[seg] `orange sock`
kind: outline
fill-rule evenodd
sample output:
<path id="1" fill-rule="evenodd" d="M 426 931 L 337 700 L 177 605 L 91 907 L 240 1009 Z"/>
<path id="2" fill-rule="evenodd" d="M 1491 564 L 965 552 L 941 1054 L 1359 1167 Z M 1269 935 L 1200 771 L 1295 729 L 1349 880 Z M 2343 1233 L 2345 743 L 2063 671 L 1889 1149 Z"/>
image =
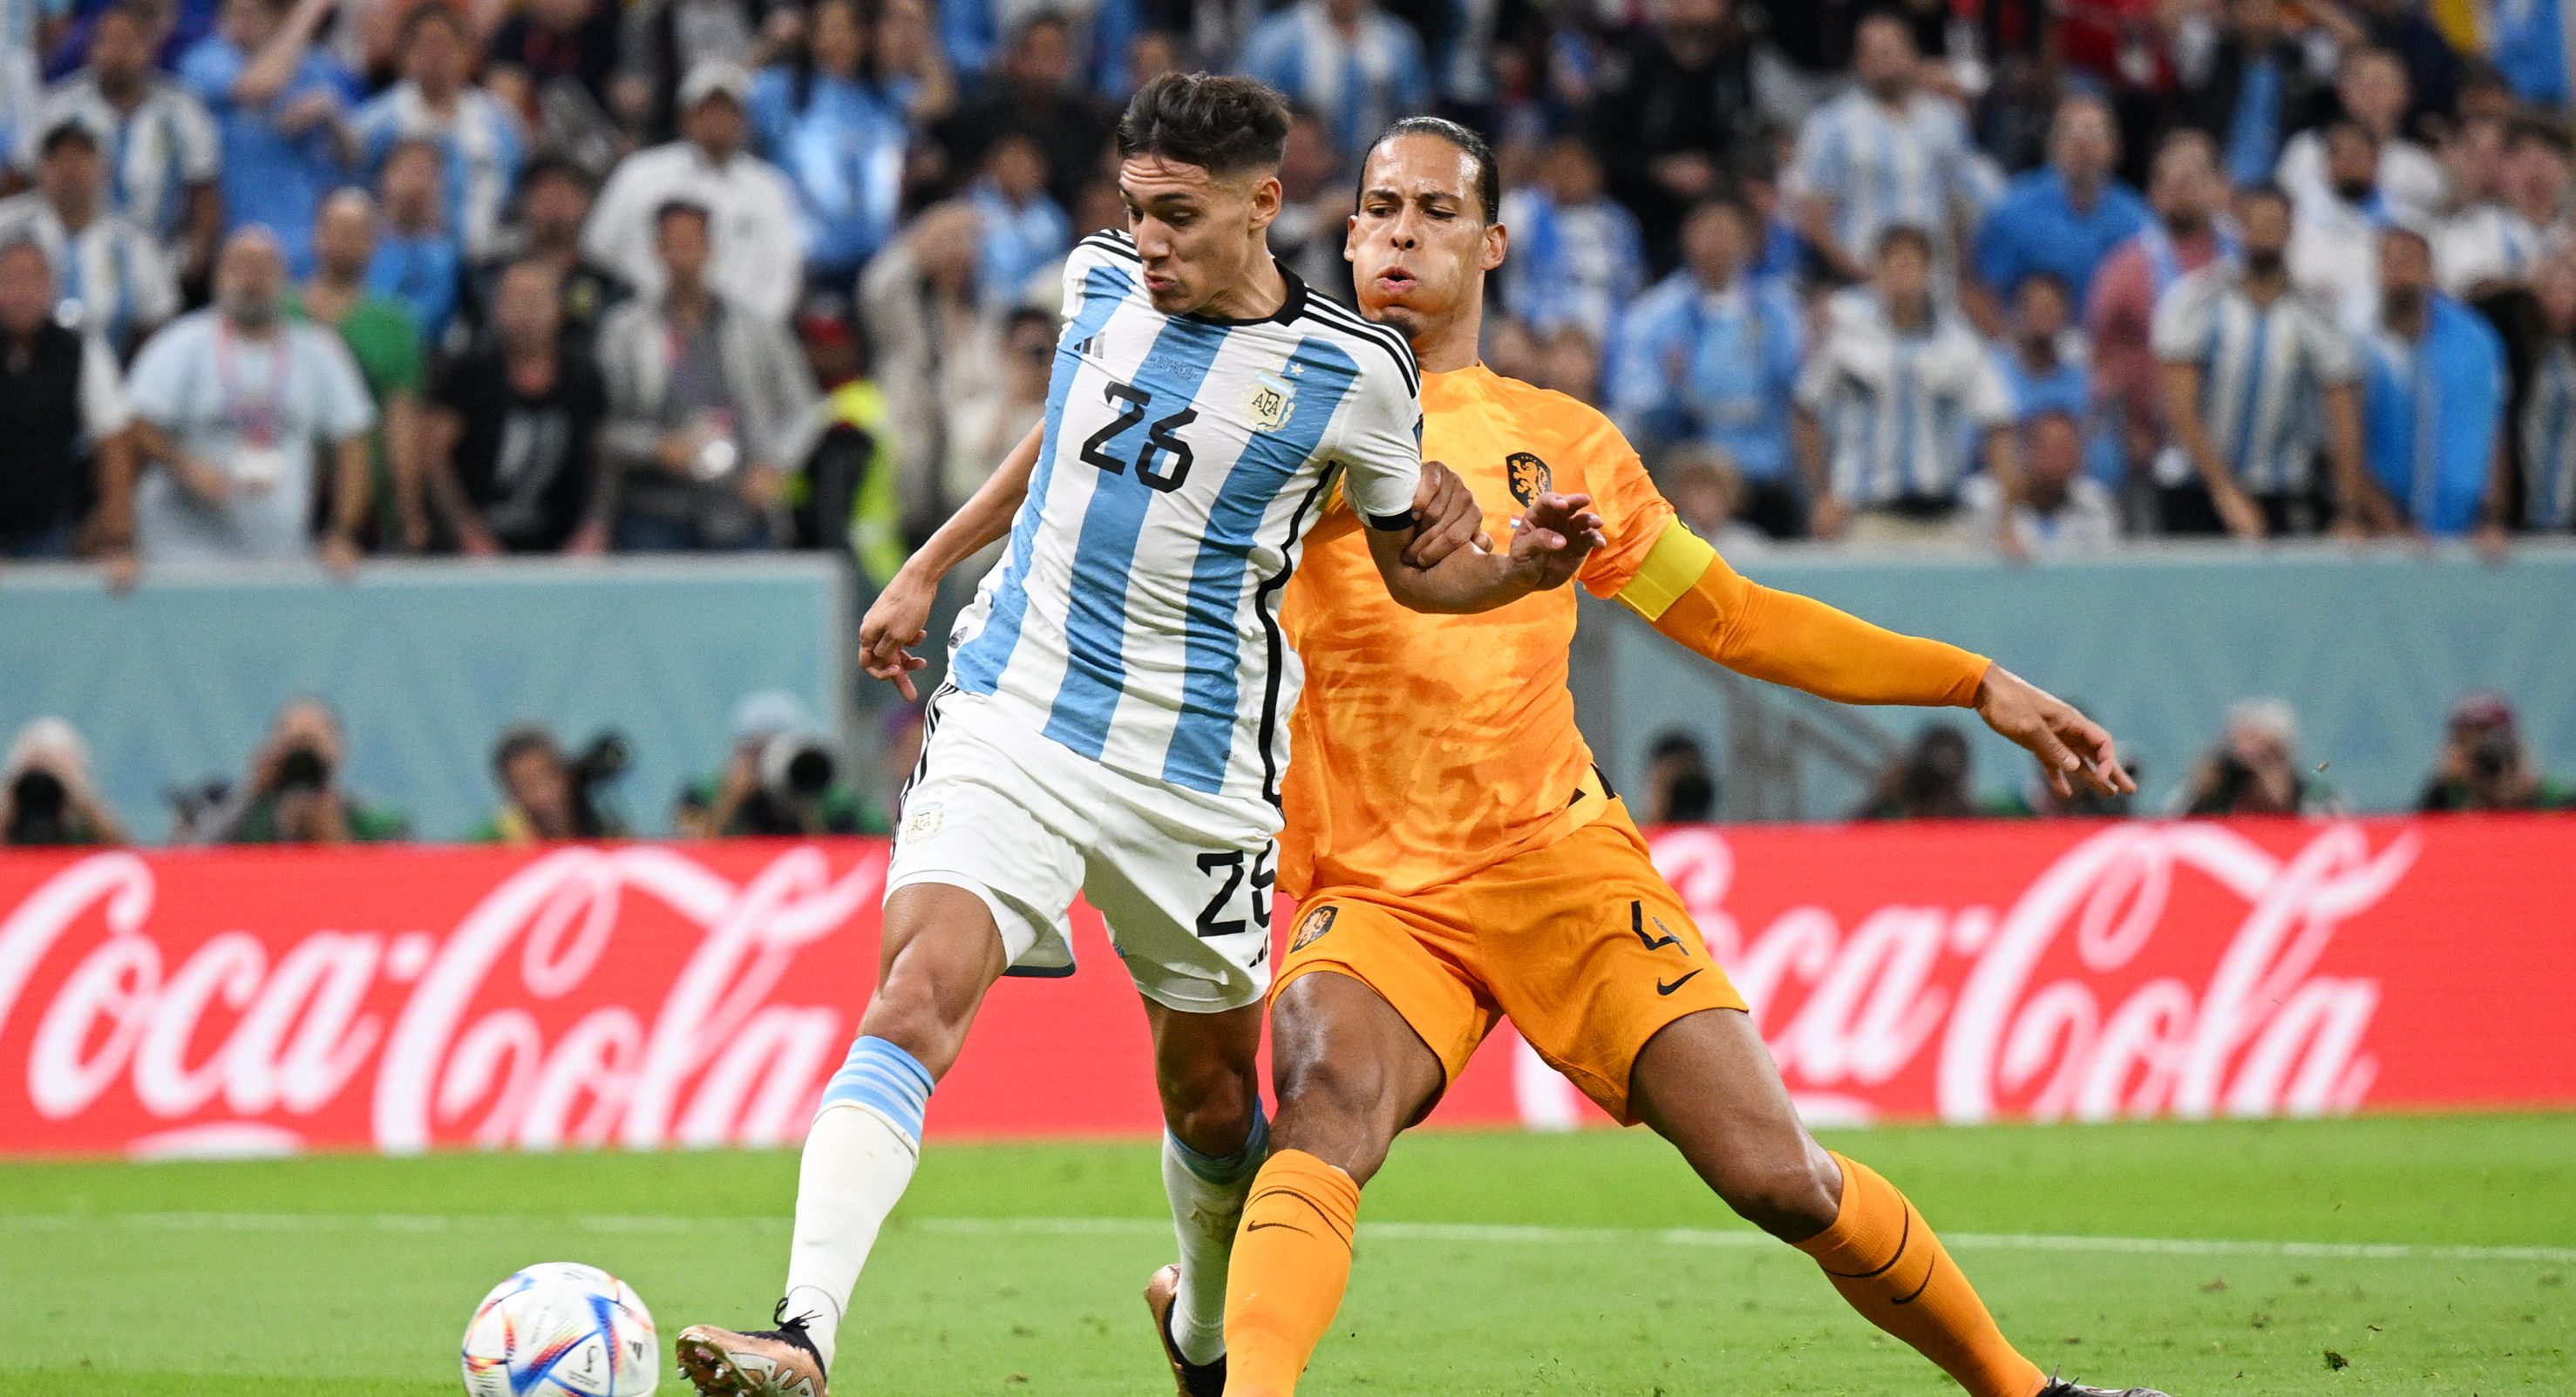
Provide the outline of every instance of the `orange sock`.
<path id="1" fill-rule="evenodd" d="M 1291 1149 L 1273 1153 L 1260 1169 L 1243 1210 L 1230 1265 L 1225 1321 L 1228 1371 L 1227 1397 L 1290 1397 L 1314 1349 L 1329 1328 L 1348 1285 L 1360 1188 L 1347 1173 L 1303 1152 Z"/>
<path id="2" fill-rule="evenodd" d="M 1843 1298 L 1866 1319 L 1915 1348 L 1976 1397 L 2033 1397 L 2046 1382 L 2045 1374 L 2004 1339 L 1974 1288 L 1953 1262 L 1922 1216 L 1895 1187 L 1870 1169 L 1836 1153 L 1844 1184 L 1837 1218 L 1826 1231 L 1796 1245 L 1819 1263 Z"/>

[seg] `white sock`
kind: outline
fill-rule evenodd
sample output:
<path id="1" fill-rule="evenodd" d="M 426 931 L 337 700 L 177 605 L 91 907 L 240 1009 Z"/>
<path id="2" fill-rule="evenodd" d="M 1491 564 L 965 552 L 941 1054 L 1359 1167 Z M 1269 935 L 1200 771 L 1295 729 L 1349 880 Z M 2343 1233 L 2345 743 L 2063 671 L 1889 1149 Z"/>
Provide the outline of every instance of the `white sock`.
<path id="1" fill-rule="evenodd" d="M 1268 1147 L 1267 1125 L 1256 1102 L 1254 1122 L 1244 1149 L 1230 1159 L 1215 1159 L 1197 1152 L 1167 1131 L 1162 1154 L 1162 1175 L 1175 1223 L 1180 1255 L 1180 1279 L 1170 1327 L 1172 1337 L 1184 1358 L 1193 1363 L 1210 1363 L 1225 1352 L 1224 1316 L 1231 1249 L 1244 1205 Z"/>
<path id="2" fill-rule="evenodd" d="M 837 1333 L 854 1287 L 885 1220 L 909 1184 L 918 1160 L 920 1122 L 931 1084 L 928 1073 L 899 1048 L 883 1040 L 862 1037 L 829 1088 L 803 1148 L 786 1289 L 785 1315 L 805 1318 L 807 1332 L 828 1368 L 835 1356 Z"/>

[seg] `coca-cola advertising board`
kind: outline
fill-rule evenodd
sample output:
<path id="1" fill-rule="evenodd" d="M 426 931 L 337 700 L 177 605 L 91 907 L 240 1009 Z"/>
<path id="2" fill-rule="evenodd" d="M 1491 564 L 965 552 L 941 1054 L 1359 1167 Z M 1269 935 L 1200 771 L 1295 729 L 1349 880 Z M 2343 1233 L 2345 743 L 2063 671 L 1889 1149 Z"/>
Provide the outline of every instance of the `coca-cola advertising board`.
<path id="1" fill-rule="evenodd" d="M 845 1050 L 874 977 L 885 844 L 853 841 L 568 847 L 528 851 L 431 848 L 24 853 L 0 856 L 0 1153 L 158 1155 L 360 1149 L 650 1147 L 792 1144 Z M 1662 830 L 1654 852 L 1739 986 L 1811 1121 L 2185 1117 L 2576 1103 L 2576 1052 L 2563 1005 L 2576 961 L 2576 818 L 2533 816 L 2410 821 L 1962 824 Z M 1080 974 L 998 987 L 929 1116 L 940 1136 L 1143 1134 L 1157 1125 L 1143 1015 L 1096 918 L 1077 915 Z M 1455 1124 L 1577 1125 L 1601 1119 L 1504 1029 L 1449 1094 L 1436 1119 Z"/>

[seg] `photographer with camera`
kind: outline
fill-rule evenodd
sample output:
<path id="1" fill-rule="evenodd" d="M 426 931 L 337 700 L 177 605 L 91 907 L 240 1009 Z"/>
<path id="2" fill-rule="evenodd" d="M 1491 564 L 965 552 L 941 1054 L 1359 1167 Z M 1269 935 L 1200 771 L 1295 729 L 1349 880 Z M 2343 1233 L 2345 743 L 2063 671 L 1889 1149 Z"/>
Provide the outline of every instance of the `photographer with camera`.
<path id="1" fill-rule="evenodd" d="M 1971 796 L 1969 783 L 1972 755 L 1962 730 L 1945 722 L 1927 723 L 1914 742 L 1894 756 L 1850 818 L 1870 820 L 1966 818 L 1980 814 Z"/>
<path id="2" fill-rule="evenodd" d="M 495 779 L 504 800 L 499 810 L 469 837 L 478 842 L 526 845 L 544 841 L 626 838 L 632 833 L 622 818 L 604 802 L 604 788 L 623 775 L 631 759 L 631 749 L 621 734 L 601 732 L 579 756 L 567 758 L 548 729 L 531 723 L 506 730 L 497 743 L 492 758 Z"/>
<path id="3" fill-rule="evenodd" d="M 2287 814 L 2316 815 L 2339 813 L 2342 805 L 2331 787 L 2303 768 L 2296 751 L 2297 731 L 2295 713 L 2285 701 L 2272 698 L 2254 698 L 2241 701 L 2228 712 L 2225 738 L 2198 762 L 2183 805 L 2186 814 L 2196 816 Z"/>
<path id="4" fill-rule="evenodd" d="M 40 717 L 28 723 L 15 737 L 0 768 L 0 844 L 11 846 L 88 846 L 129 843 L 126 830 L 91 781 L 85 744 L 68 722 L 56 717 Z"/>
<path id="5" fill-rule="evenodd" d="M 279 712 L 268 737 L 254 757 L 243 787 L 206 819 L 203 842 L 231 844 L 376 842 L 398 840 L 409 835 L 409 821 L 399 812 L 365 803 L 340 784 L 344 741 L 338 717 L 324 702 L 310 698 L 291 701 Z"/>
<path id="6" fill-rule="evenodd" d="M 2451 709 L 2440 762 L 2419 799 L 2418 810 L 2427 813 L 2555 809 L 2576 807 L 2576 791 L 2535 771 L 2521 741 L 2514 711 L 2503 695 L 2483 690 L 2466 693 Z"/>
<path id="7" fill-rule="evenodd" d="M 744 697 L 734 713 L 735 746 L 720 775 L 696 783 L 682 794 L 674 821 L 681 835 L 691 838 L 838 835 L 889 832 L 881 817 L 865 806 L 847 780 L 841 755 L 822 735 L 803 702 L 783 691 L 762 691 Z"/>

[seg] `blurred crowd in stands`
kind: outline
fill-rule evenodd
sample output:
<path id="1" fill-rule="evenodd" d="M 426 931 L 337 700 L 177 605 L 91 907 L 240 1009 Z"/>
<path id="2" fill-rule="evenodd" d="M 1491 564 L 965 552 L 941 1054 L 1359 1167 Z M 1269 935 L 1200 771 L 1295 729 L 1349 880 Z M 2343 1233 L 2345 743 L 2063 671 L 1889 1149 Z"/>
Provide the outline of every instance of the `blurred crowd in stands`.
<path id="1" fill-rule="evenodd" d="M 1197 67 L 1256 73 L 1296 101 L 1276 250 L 1315 286 L 1346 292 L 1340 249 L 1357 157 L 1389 118 L 1439 110 L 1489 131 L 1504 154 L 1510 248 L 1485 349 L 1492 366 L 1601 404 L 1628 432 L 1691 523 L 1726 547 L 1792 539 L 1927 540 L 2046 557 L 2153 535 L 2503 535 L 2576 526 L 2576 225 L 2571 221 L 2566 0 L 1896 0 L 825 0 L 0 0 L 0 417 L 0 560 L 92 558 L 123 586 L 141 564 L 318 559 L 344 572 L 369 555 L 838 548 L 882 578 L 1043 412 L 1060 258 L 1075 236 L 1124 221 L 1107 139 L 1123 96 L 1158 72 Z"/>

